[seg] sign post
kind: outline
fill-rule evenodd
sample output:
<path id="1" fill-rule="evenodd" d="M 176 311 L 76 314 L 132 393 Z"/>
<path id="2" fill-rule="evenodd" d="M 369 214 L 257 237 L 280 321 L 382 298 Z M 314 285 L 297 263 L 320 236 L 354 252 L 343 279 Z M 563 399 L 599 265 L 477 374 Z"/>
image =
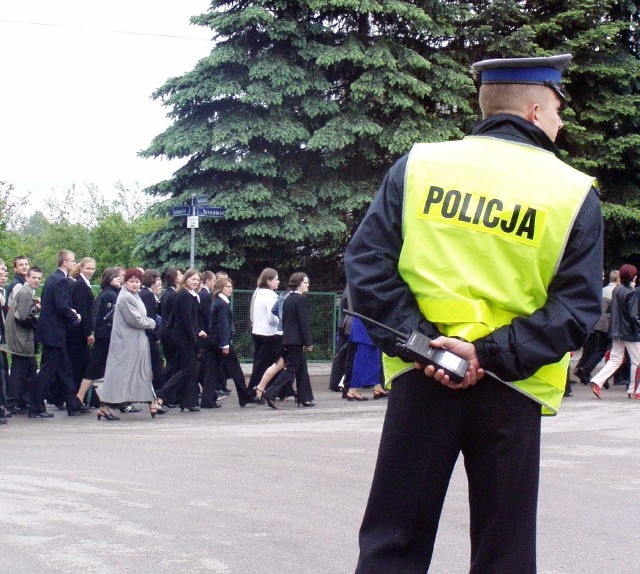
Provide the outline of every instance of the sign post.
<path id="1" fill-rule="evenodd" d="M 204 216 L 208 217 L 223 218 L 227 208 L 207 206 L 208 197 L 204 195 L 199 196 L 193 195 L 190 205 L 183 205 L 170 207 L 170 217 L 187 217 L 187 228 L 191 231 L 190 254 L 190 267 L 195 268 L 195 232 L 199 225 L 199 217 Z"/>

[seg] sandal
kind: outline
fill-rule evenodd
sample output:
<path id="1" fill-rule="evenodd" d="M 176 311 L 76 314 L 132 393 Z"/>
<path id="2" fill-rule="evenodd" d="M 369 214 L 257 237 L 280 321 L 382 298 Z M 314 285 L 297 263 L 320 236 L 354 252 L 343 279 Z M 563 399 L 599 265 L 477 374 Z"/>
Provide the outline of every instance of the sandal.
<path id="1" fill-rule="evenodd" d="M 265 400 L 264 393 L 265 391 L 256 386 L 253 390 L 254 390 L 256 395 L 256 399 L 259 404 L 264 404 Z"/>
<path id="2" fill-rule="evenodd" d="M 161 415 L 166 413 L 167 412 L 163 409 L 161 404 L 156 400 L 157 401 L 153 401 L 150 405 L 150 413 L 153 419 L 157 416 L 155 415 Z"/>
<path id="3" fill-rule="evenodd" d="M 382 398 L 386 398 L 389 396 L 389 392 L 382 390 L 380 390 L 374 389 L 373 394 L 373 398 L 374 400 Z"/>
<path id="4" fill-rule="evenodd" d="M 359 394 L 354 394 L 350 392 L 346 392 L 346 397 L 348 401 L 366 401 L 369 399 Z"/>

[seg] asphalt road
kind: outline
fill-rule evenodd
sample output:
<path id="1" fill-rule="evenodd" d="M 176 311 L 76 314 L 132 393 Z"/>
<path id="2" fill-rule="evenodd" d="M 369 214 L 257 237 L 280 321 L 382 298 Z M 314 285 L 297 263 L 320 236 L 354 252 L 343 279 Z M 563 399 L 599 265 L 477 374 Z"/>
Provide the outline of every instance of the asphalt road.
<path id="1" fill-rule="evenodd" d="M 357 533 L 370 484 L 385 407 L 385 400 L 349 403 L 316 382 L 316 409 L 297 408 L 289 401 L 277 412 L 262 406 L 239 408 L 233 394 L 219 410 L 194 413 L 171 412 L 152 421 L 147 411 L 122 416 L 121 422 L 98 422 L 94 416 L 68 418 L 62 410 L 52 420 L 31 420 L 17 415 L 0 428 L 0 570 L 8 574 L 95 573 L 339 574 L 352 572 L 357 558 Z M 640 448 L 639 443 L 640 401 L 628 399 L 622 386 L 603 392 L 604 400 L 597 399 L 580 383 L 565 401 L 559 417 L 544 419 L 538 539 L 539 573 L 628 574 L 640 571 L 640 511 Z M 436 574 L 457 574 L 468 571 L 468 521 L 465 474 L 459 460 L 445 507 L 431 571 Z"/>

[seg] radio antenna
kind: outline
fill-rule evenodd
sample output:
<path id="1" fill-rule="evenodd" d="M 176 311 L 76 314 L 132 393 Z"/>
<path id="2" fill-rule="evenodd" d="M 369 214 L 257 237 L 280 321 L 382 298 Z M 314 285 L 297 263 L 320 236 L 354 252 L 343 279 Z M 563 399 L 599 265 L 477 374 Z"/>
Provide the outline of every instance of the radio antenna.
<path id="1" fill-rule="evenodd" d="M 408 335 L 390 327 L 372 319 L 356 312 L 345 309 L 343 309 L 343 313 L 351 316 L 356 317 L 366 322 L 370 323 L 379 327 L 398 336 L 402 341 L 406 341 L 409 335 Z"/>

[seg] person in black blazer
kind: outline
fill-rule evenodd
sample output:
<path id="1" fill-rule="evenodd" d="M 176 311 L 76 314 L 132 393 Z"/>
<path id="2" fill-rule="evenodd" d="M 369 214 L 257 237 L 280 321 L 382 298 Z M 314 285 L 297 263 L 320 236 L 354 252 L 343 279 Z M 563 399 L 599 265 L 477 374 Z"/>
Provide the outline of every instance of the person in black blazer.
<path id="1" fill-rule="evenodd" d="M 207 336 L 206 332 L 200 328 L 198 288 L 200 284 L 199 272 L 194 269 L 189 269 L 184 274 L 179 288 L 173 301 L 173 305 L 166 329 L 167 333 L 176 349 L 177 368 L 172 375 L 157 392 L 158 402 L 161 406 L 169 397 L 178 396 L 181 411 L 186 409 L 191 412 L 199 412 L 196 372 L 196 355 L 198 338 Z"/>
<path id="2" fill-rule="evenodd" d="M 219 396 L 216 390 L 216 363 L 215 356 L 216 350 L 213 346 L 209 335 L 210 313 L 212 298 L 211 291 L 214 286 L 216 278 L 213 272 L 208 270 L 203 272 L 202 277 L 202 287 L 199 292 L 200 304 L 200 311 L 201 327 L 207 332 L 208 338 L 199 340 L 199 351 L 200 359 L 199 363 L 198 380 L 201 386 L 201 397 L 200 404 L 201 408 L 219 408 L 220 406 L 218 402 Z"/>
<path id="3" fill-rule="evenodd" d="M 144 271 L 142 282 L 142 287 L 138 293 L 145 307 L 148 317 L 152 318 L 156 323 L 155 329 L 146 331 L 150 347 L 150 354 L 153 377 L 153 388 L 157 391 L 163 384 L 162 368 L 163 364 L 159 343 L 160 338 L 159 333 L 159 306 L 158 295 L 161 290 L 161 279 L 159 271 L 155 269 L 148 269 Z"/>
<path id="4" fill-rule="evenodd" d="M 233 330 L 233 321 L 230 300 L 233 290 L 233 284 L 229 277 L 219 277 L 214 283 L 209 323 L 209 337 L 211 346 L 214 351 L 212 367 L 216 378 L 215 388 L 221 388 L 224 384 L 223 378 L 229 376 L 233 381 L 237 391 L 239 404 L 242 408 L 247 404 L 257 402 L 247 388 L 244 375 L 232 344 Z"/>
<path id="5" fill-rule="evenodd" d="M 94 342 L 90 354 L 90 359 L 77 395 L 80 400 L 84 401 L 86 395 L 93 385 L 94 381 L 104 377 L 110 342 L 114 310 L 122 283 L 121 273 L 118 267 L 104 269 L 100 281 L 101 291 L 94 302 L 93 315 L 91 319 L 93 327 Z M 92 393 L 91 404 L 100 403 L 97 393 Z"/>
<path id="6" fill-rule="evenodd" d="M 306 301 L 303 295 L 308 291 L 310 284 L 308 276 L 302 272 L 296 272 L 290 277 L 288 287 L 290 294 L 284 299 L 283 308 L 283 334 L 282 343 L 285 368 L 263 394 L 270 408 L 278 409 L 273 401 L 282 389 L 293 384 L 294 379 L 297 379 L 297 404 L 307 407 L 315 406 L 313 394 L 310 383 L 305 353 L 313 351 L 313 346 Z"/>
<path id="7" fill-rule="evenodd" d="M 158 313 L 161 317 L 161 321 L 159 329 L 159 333 L 162 350 L 166 361 L 166 366 L 163 372 L 163 382 L 166 382 L 174 373 L 178 367 L 177 349 L 173 343 L 173 339 L 169 334 L 168 326 L 170 321 L 178 286 L 180 285 L 183 275 L 180 269 L 172 267 L 167 269 L 164 276 L 165 285 L 165 289 L 160 298 L 158 309 Z M 166 398 L 168 403 L 175 403 L 177 399 L 175 396 L 171 396 Z"/>
<path id="8" fill-rule="evenodd" d="M 93 325 L 93 311 L 94 297 L 91 287 L 91 281 L 96 269 L 96 263 L 94 259 L 85 256 L 71 272 L 70 287 L 70 305 L 81 317 L 81 321 L 77 323 L 68 323 L 67 328 L 67 339 L 66 343 L 67 351 L 72 364 L 74 382 L 77 394 L 90 358 L 90 347 L 94 344 Z"/>
<path id="9" fill-rule="evenodd" d="M 36 380 L 35 405 L 30 405 L 29 418 L 48 418 L 54 415 L 47 413 L 44 401 L 54 380 L 57 376 L 62 383 L 68 415 L 72 416 L 91 410 L 82 404 L 76 395 L 72 368 L 66 348 L 67 324 L 81 321 L 81 316 L 70 306 L 70 290 L 67 276 L 75 264 L 75 255 L 67 250 L 61 250 L 57 255 L 58 269 L 45 280 L 42 296 L 42 308 L 35 334 L 36 341 L 43 345 L 40 368 Z"/>

